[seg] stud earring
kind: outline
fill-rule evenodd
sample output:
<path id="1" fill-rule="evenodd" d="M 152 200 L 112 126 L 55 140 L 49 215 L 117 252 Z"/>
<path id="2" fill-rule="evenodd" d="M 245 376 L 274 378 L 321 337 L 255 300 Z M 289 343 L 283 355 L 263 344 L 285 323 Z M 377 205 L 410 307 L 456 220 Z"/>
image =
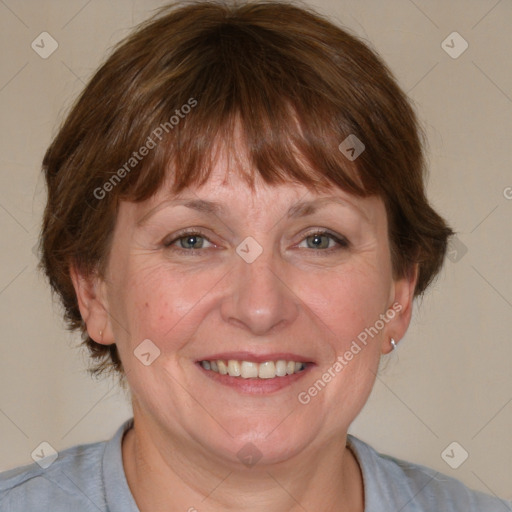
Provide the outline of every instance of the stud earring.
<path id="1" fill-rule="evenodd" d="M 392 337 L 390 341 L 390 342 L 393 348 L 393 351 L 397 349 L 397 346 L 395 341 Z"/>

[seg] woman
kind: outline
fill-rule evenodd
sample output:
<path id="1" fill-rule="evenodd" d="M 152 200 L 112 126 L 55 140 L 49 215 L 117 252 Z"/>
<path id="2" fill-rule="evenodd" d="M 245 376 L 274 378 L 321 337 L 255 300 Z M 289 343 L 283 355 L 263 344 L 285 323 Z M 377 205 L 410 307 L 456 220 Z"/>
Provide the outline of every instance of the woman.
<path id="1" fill-rule="evenodd" d="M 46 153 L 43 164 L 49 195 L 42 228 L 42 267 L 63 303 L 70 327 L 79 330 L 96 363 L 93 373 L 115 372 L 132 395 L 133 416 L 110 441 L 69 448 L 54 461 L 3 473 L 0 483 L 2 510 L 214 511 L 238 509 L 261 511 L 510 511 L 510 503 L 469 489 L 455 480 L 429 469 L 381 455 L 347 432 L 371 393 L 381 356 L 393 350 L 408 329 L 414 298 L 422 294 L 440 269 L 451 230 L 429 204 L 424 191 L 422 150 L 415 114 L 387 68 L 366 45 L 311 11 L 283 3 L 263 2 L 229 5 L 200 2 L 168 6 L 122 42 L 90 81 Z"/>

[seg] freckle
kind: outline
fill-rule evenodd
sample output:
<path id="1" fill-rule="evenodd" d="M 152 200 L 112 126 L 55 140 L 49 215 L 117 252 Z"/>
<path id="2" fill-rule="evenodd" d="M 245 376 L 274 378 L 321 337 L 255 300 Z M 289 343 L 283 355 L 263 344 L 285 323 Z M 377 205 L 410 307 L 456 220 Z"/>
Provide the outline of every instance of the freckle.
<path id="1" fill-rule="evenodd" d="M 149 308 L 149 304 L 147 301 L 145 304 L 146 309 L 148 306 Z"/>

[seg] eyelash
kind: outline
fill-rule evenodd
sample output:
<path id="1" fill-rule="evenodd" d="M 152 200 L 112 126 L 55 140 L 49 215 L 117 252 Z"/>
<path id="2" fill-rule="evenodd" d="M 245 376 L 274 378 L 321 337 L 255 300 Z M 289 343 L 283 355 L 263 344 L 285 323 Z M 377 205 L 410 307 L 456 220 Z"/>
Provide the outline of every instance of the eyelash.
<path id="1" fill-rule="evenodd" d="M 199 236 L 212 243 L 202 232 L 195 230 L 191 230 L 187 231 L 184 231 L 180 233 L 172 240 L 163 244 L 166 249 L 169 249 L 179 254 L 188 255 L 194 254 L 196 256 L 200 255 L 201 249 L 186 249 L 174 247 L 172 245 L 182 239 L 193 236 Z M 313 236 L 327 236 L 333 240 L 338 244 L 338 247 L 332 247 L 316 251 L 312 249 L 315 252 L 325 253 L 329 254 L 335 251 L 349 248 L 350 243 L 345 237 L 339 237 L 328 231 L 324 230 L 316 230 L 305 235 L 301 242 Z"/>

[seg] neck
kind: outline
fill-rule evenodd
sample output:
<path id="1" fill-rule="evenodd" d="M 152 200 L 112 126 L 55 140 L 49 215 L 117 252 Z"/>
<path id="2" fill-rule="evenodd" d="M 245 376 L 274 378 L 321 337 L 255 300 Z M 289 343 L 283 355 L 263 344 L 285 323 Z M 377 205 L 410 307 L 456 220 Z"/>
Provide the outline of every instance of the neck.
<path id="1" fill-rule="evenodd" d="M 157 429 L 135 419 L 134 427 L 125 434 L 122 445 L 123 463 L 129 487 L 141 512 L 157 512 L 166 510 L 208 512 L 243 510 L 249 512 L 265 510 L 271 512 L 314 510 L 320 512 L 364 512 L 363 484 L 359 466 L 354 456 L 346 446 L 346 434 L 332 440 L 321 448 L 272 465 L 236 466 L 220 463 L 218 459 L 192 441 L 165 436 Z"/>

